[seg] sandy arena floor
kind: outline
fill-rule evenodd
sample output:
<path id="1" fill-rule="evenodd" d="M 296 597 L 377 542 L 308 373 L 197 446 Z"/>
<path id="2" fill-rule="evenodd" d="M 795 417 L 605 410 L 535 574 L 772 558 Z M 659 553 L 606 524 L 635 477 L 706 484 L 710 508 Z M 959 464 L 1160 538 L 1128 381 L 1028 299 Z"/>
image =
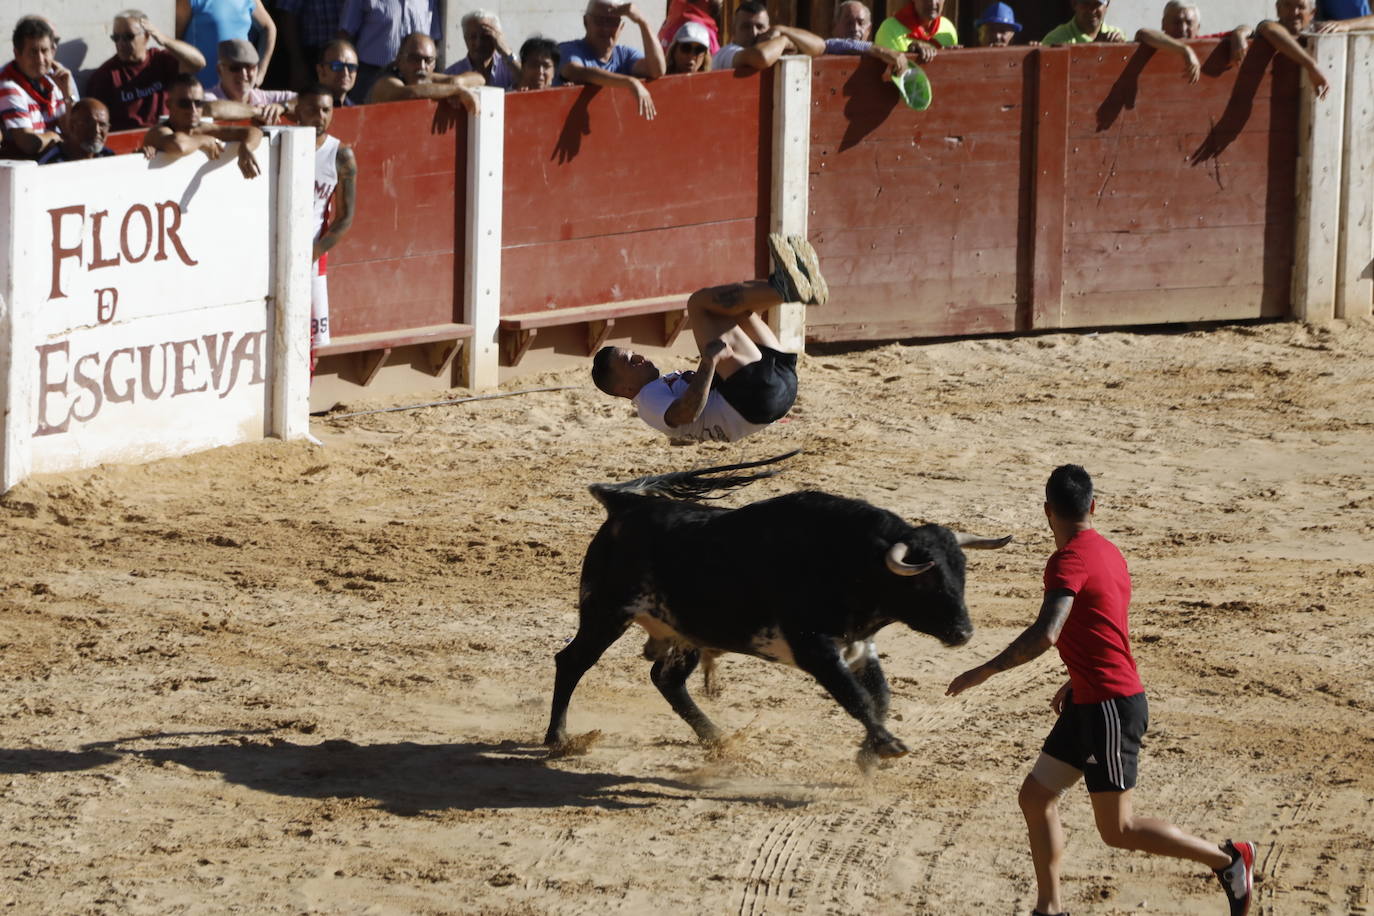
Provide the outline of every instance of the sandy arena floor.
<path id="1" fill-rule="evenodd" d="M 1043 479 L 1056 463 L 1083 462 L 1099 482 L 1099 527 L 1122 547 L 1135 574 L 1134 643 L 1153 706 L 1137 806 L 1211 838 L 1250 837 L 1260 842 L 1259 914 L 1359 914 L 1374 910 L 1374 479 L 1374 327 L 1276 324 L 1167 334 L 1102 333 L 878 348 L 802 359 L 802 398 L 789 421 L 741 445 L 671 448 L 572 371 L 523 384 L 576 384 L 575 390 L 313 424 L 325 447 L 270 442 L 177 460 L 34 479 L 0 500 L 7 559 L 1 579 L 0 904 L 22 913 L 1028 914 L 1034 888 L 1014 793 L 1052 719 L 1048 704 L 1063 670 L 1051 655 L 952 700 L 942 694 L 952 675 L 993 654 L 1033 618 L 1051 540 L 1040 510 Z M 968 601 L 979 633 L 961 650 L 892 627 L 879 640 L 894 689 L 893 729 L 915 752 L 863 781 L 852 762 L 861 731 L 804 674 L 744 657 L 723 659 L 724 695 L 704 706 L 734 736 L 722 752 L 706 752 L 650 685 L 634 632 L 615 645 L 574 696 L 571 731 L 601 733 L 585 755 L 549 761 L 541 748 L 555 653 L 573 633 L 580 555 L 603 516 L 585 484 L 768 455 L 803 447 L 782 475 L 729 498 L 735 504 L 805 487 L 865 498 L 905 515 L 1017 540 L 1002 552 L 970 555 Z M 1065 801 L 1070 909 L 1082 914 L 1224 914 L 1213 879 L 1191 864 L 1107 850 L 1095 835 L 1085 794 Z"/>

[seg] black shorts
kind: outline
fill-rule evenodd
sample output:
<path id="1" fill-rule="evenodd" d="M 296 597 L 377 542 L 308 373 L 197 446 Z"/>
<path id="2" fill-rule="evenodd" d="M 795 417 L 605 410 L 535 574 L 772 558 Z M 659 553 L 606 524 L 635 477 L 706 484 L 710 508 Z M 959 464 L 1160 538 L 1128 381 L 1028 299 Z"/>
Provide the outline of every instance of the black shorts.
<path id="1" fill-rule="evenodd" d="M 786 415 L 794 403 L 797 393 L 796 354 L 784 352 L 760 345 L 762 358 L 739 369 L 727 379 L 717 378 L 713 386 L 736 411 L 748 422 L 761 425 L 771 423 Z"/>
<path id="2" fill-rule="evenodd" d="M 1068 703 L 1044 743 L 1042 752 L 1082 772 L 1088 792 L 1123 791 L 1136 786 L 1139 749 L 1148 725 L 1148 704 L 1144 692 L 1132 696 L 1087 704 Z"/>

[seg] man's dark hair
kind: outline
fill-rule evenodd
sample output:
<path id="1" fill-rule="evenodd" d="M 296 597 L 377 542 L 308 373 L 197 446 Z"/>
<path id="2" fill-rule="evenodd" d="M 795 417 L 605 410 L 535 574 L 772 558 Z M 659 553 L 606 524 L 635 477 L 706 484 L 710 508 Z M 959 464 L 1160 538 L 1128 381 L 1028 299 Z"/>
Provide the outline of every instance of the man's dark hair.
<path id="1" fill-rule="evenodd" d="M 522 63 L 533 56 L 545 56 L 551 59 L 556 70 L 560 64 L 560 56 L 557 45 L 553 40 L 537 36 L 527 39 L 522 45 L 519 52 L 519 58 Z"/>
<path id="2" fill-rule="evenodd" d="M 174 89 L 178 87 L 187 87 L 195 85 L 199 85 L 199 81 L 194 73 L 179 73 L 167 83 L 167 90 L 169 93 Z"/>
<path id="3" fill-rule="evenodd" d="M 323 63 L 330 53 L 346 47 L 354 51 L 356 56 L 356 49 L 350 40 L 337 38 L 330 41 L 325 45 L 321 49 L 316 63 Z"/>
<path id="4" fill-rule="evenodd" d="M 1069 464 L 1056 468 L 1049 477 L 1045 489 L 1047 501 L 1055 514 L 1067 520 L 1080 520 L 1087 517 L 1094 497 L 1092 480 L 1087 471 L 1081 466 Z"/>
<path id="5" fill-rule="evenodd" d="M 52 28 L 45 20 L 32 16 L 27 16 L 20 19 L 13 30 L 13 44 L 16 54 L 23 51 L 27 41 L 31 39 L 37 40 L 46 37 L 56 42 L 56 36 Z"/>
<path id="6" fill-rule="evenodd" d="M 595 354 L 591 372 L 593 381 L 597 388 L 603 392 L 614 396 L 616 392 L 610 387 L 612 380 L 612 359 L 615 347 L 605 346 Z"/>
<path id="7" fill-rule="evenodd" d="M 314 83 L 298 94 L 298 97 L 308 96 L 325 97 L 329 98 L 332 103 L 334 91 L 320 83 Z"/>
<path id="8" fill-rule="evenodd" d="M 767 5 L 761 0 L 745 0 L 736 8 L 736 15 L 743 13 L 753 16 L 758 14 L 767 12 Z"/>

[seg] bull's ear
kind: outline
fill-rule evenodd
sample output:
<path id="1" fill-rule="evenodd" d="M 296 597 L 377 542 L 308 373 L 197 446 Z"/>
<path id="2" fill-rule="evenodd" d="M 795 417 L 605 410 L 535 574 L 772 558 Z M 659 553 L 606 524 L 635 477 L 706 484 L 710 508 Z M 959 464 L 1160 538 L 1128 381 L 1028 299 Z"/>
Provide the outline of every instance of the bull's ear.
<path id="1" fill-rule="evenodd" d="M 963 549 L 981 549 L 988 550 L 1002 548 L 1012 541 L 1011 535 L 1000 538 L 988 538 L 955 531 L 957 544 Z"/>
<path id="2" fill-rule="evenodd" d="M 915 576 L 927 571 L 935 565 L 934 561 L 918 564 L 908 564 L 905 559 L 909 548 L 906 543 L 899 541 L 891 545 L 885 556 L 885 562 L 890 571 L 897 575 L 906 577 Z"/>

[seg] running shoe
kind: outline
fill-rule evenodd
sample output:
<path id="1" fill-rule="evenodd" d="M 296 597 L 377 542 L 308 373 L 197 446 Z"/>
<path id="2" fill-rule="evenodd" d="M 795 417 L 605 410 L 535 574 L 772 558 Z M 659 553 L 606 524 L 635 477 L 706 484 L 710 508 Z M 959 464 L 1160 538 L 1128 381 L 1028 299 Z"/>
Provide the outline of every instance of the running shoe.
<path id="1" fill-rule="evenodd" d="M 1229 840 L 1221 848 L 1223 852 L 1229 853 L 1233 857 L 1230 865 L 1215 872 L 1228 898 L 1231 916 L 1248 916 L 1252 897 L 1254 864 L 1255 860 L 1255 845 L 1250 842 L 1235 843 Z"/>
<path id="2" fill-rule="evenodd" d="M 807 304 L 823 305 L 827 303 L 829 295 L 828 285 L 821 273 L 818 256 L 814 248 L 804 236 L 794 235 L 788 237 L 788 241 L 796 255 L 797 260 L 805 272 L 811 286 L 812 295 Z"/>
<path id="3" fill-rule="evenodd" d="M 796 302 L 809 303 L 812 299 L 812 288 L 793 248 L 786 237 L 778 233 L 770 233 L 767 238 L 774 266 L 768 281 L 785 302 Z"/>

